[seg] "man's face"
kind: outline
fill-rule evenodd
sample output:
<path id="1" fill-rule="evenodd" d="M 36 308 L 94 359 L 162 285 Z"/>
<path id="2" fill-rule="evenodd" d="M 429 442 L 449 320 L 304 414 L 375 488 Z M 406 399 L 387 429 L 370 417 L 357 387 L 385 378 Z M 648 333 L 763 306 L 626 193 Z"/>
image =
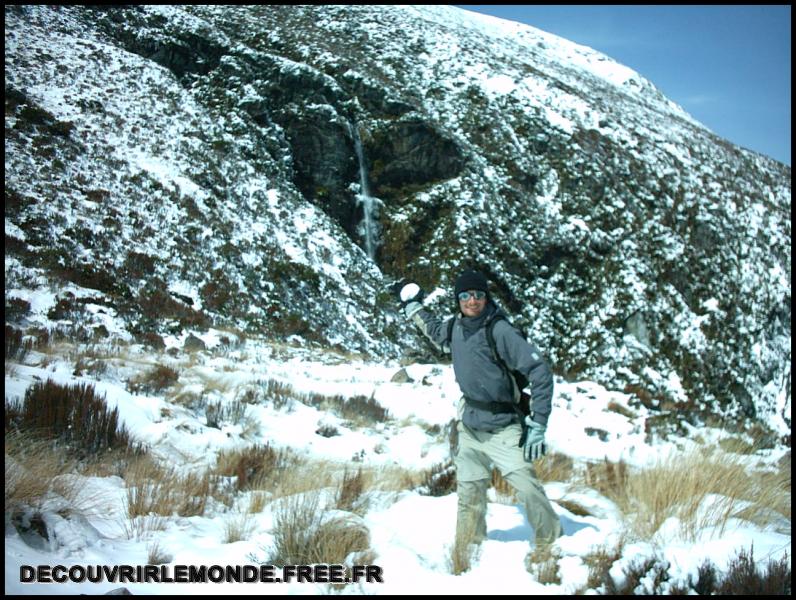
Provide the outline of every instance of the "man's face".
<path id="1" fill-rule="evenodd" d="M 484 310 L 486 306 L 486 295 L 483 291 L 469 290 L 458 295 L 459 304 L 462 314 L 467 317 L 478 317 Z"/>

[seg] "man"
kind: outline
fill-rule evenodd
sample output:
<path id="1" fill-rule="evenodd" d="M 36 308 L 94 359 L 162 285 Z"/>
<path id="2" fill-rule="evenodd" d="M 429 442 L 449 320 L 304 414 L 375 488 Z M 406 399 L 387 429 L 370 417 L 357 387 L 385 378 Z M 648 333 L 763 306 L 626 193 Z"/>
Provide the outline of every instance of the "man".
<path id="1" fill-rule="evenodd" d="M 514 489 L 534 529 L 536 548 L 550 545 L 562 532 L 560 523 L 530 463 L 545 454 L 544 434 L 551 409 L 553 390 L 552 373 L 536 347 L 526 341 L 489 297 L 487 279 L 480 273 L 466 269 L 455 281 L 455 292 L 460 313 L 445 321 L 438 319 L 422 306 L 423 292 L 414 282 L 404 286 L 400 292 L 403 311 L 437 347 L 452 354 L 454 373 L 463 395 L 459 406 L 458 437 L 459 442 L 455 457 L 458 496 L 457 543 L 472 541 L 478 543 L 486 538 L 486 505 L 493 464 Z M 530 414 L 523 416 L 517 413 L 515 399 L 520 395 L 512 377 L 494 356 L 487 335 L 487 326 L 496 318 L 492 332 L 496 352 L 508 368 L 522 373 L 531 384 Z"/>

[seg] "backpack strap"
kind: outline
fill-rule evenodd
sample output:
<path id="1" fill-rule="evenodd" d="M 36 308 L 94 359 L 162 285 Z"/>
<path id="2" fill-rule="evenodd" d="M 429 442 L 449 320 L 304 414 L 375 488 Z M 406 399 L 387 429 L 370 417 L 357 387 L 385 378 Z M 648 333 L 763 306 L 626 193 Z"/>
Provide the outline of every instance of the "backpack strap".
<path id="1" fill-rule="evenodd" d="M 504 374 L 512 382 L 514 402 L 518 402 L 521 396 L 521 390 L 513 374 L 505 362 L 497 351 L 496 342 L 494 336 L 494 327 L 498 321 L 503 320 L 508 321 L 504 315 L 498 313 L 492 318 L 486 326 L 486 336 L 492 355 L 493 359 L 500 367 Z"/>
<path id="2" fill-rule="evenodd" d="M 497 351 L 497 349 L 493 331 L 496 323 L 501 320 L 506 320 L 505 316 L 499 313 L 498 313 L 487 323 L 486 330 L 486 336 L 493 358 L 501 367 L 505 373 L 508 373 L 507 366 Z"/>

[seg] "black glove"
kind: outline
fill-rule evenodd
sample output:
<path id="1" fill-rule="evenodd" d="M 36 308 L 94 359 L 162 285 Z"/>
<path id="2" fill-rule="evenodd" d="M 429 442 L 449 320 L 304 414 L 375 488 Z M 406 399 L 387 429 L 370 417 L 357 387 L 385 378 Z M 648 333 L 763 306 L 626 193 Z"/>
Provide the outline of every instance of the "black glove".
<path id="1" fill-rule="evenodd" d="M 401 301 L 401 292 L 402 288 L 410 282 L 407 280 L 403 279 L 393 283 L 387 288 L 392 296 L 393 296 L 399 304 Z"/>

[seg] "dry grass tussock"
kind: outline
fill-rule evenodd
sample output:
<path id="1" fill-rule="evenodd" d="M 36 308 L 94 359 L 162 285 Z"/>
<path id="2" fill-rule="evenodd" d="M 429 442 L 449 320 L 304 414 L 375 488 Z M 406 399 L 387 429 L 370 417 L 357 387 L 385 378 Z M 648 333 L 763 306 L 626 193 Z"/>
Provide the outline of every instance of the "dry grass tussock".
<path id="1" fill-rule="evenodd" d="M 172 562 L 174 556 L 159 546 L 159 541 L 155 541 L 147 546 L 147 564 L 152 565 L 166 564 Z"/>
<path id="2" fill-rule="evenodd" d="M 532 471 L 539 480 L 544 483 L 555 481 L 566 482 L 571 480 L 574 472 L 574 463 L 571 458 L 560 453 L 549 453 L 542 458 L 534 462 L 532 466 Z M 491 485 L 495 490 L 498 500 L 508 503 L 513 503 L 517 501 L 515 491 L 498 470 L 493 468 L 492 472 Z"/>
<path id="3" fill-rule="evenodd" d="M 387 466 L 345 465 L 325 460 L 309 459 L 286 448 L 275 449 L 267 443 L 219 452 L 213 472 L 225 478 L 233 478 L 234 492 L 250 492 L 250 512 L 261 512 L 267 503 L 285 497 L 331 487 L 335 491 L 335 508 L 361 514 L 367 510 L 367 497 L 370 492 L 396 492 L 414 489 L 422 484 L 424 473 L 392 465 Z"/>
<path id="4" fill-rule="evenodd" d="M 561 551 L 553 546 L 547 545 L 535 546 L 533 551 L 526 558 L 526 570 L 533 575 L 538 582 L 544 584 L 554 584 L 558 585 L 562 583 L 559 562 L 561 558 Z"/>
<path id="5" fill-rule="evenodd" d="M 214 497 L 225 498 L 220 483 L 220 478 L 208 471 L 200 474 L 191 473 L 181 474 L 177 468 L 160 466 L 148 456 L 143 456 L 129 464 L 124 476 L 127 488 L 126 499 L 126 509 L 128 516 L 132 519 L 154 515 L 169 517 L 175 514 L 186 517 L 203 515 L 210 499 Z"/>
<path id="6" fill-rule="evenodd" d="M 28 510 L 40 511 L 46 498 L 56 498 L 63 510 L 99 518 L 107 515 L 107 500 L 86 490 L 81 475 L 96 472 L 118 475 L 124 464 L 145 451 L 133 444 L 126 430 L 119 422 L 117 409 L 109 410 L 102 395 L 97 394 L 93 386 L 83 384 L 63 385 L 49 381 L 33 383 L 29 386 L 21 403 L 6 400 L 5 423 L 5 488 L 6 516 L 22 513 Z"/>
<path id="7" fill-rule="evenodd" d="M 222 451 L 218 455 L 214 472 L 225 477 L 235 477 L 235 488 L 239 491 L 265 492 L 272 500 L 334 485 L 337 467 L 329 461 L 312 461 L 287 448 L 277 450 L 266 443 L 229 451 Z"/>
<path id="8" fill-rule="evenodd" d="M 399 492 L 418 488 L 422 484 L 425 474 L 412 469 L 407 468 L 394 465 L 380 466 L 364 467 L 363 472 L 366 479 L 366 489 L 390 492 Z"/>
<path id="9" fill-rule="evenodd" d="M 563 454 L 556 452 L 550 452 L 539 460 L 534 462 L 533 467 L 539 480 L 544 483 L 551 482 L 567 482 L 572 479 L 574 472 L 574 462 L 572 458 Z"/>
<path id="10" fill-rule="evenodd" d="M 85 487 L 85 479 L 80 473 L 90 471 L 94 463 L 79 461 L 63 448 L 61 442 L 35 437 L 24 431 L 7 431 L 5 439 L 5 513 L 7 518 L 14 519 L 19 515 L 29 511 L 40 512 L 46 505 L 50 507 L 57 506 L 62 513 L 78 514 L 96 519 L 104 519 L 115 501 L 114 497 L 107 497 Z"/>
<path id="11" fill-rule="evenodd" d="M 345 559 L 353 553 L 358 553 L 357 563 L 374 559 L 370 546 L 369 531 L 362 521 L 353 514 L 340 512 L 333 508 L 322 504 L 318 493 L 303 493 L 280 499 L 274 510 L 273 545 L 267 563 L 276 565 L 297 564 L 343 564 Z"/>
<path id="12" fill-rule="evenodd" d="M 367 497 L 365 491 L 368 481 L 361 468 L 355 471 L 351 471 L 345 469 L 341 479 L 338 484 L 334 499 L 334 505 L 337 509 L 357 514 L 363 516 L 367 513 L 368 505 Z"/>
<path id="13" fill-rule="evenodd" d="M 29 507 L 35 508 L 40 506 L 48 492 L 54 491 L 69 500 L 75 500 L 78 490 L 68 484 L 64 485 L 64 480 L 61 476 L 74 470 L 77 462 L 65 454 L 54 441 L 34 438 L 24 432 L 12 431 L 5 434 L 5 507 L 6 513 Z"/>
<path id="14" fill-rule="evenodd" d="M 227 517 L 224 524 L 224 543 L 232 543 L 243 540 L 249 540 L 254 533 L 256 529 L 254 521 L 250 513 L 239 513 Z"/>
<path id="15" fill-rule="evenodd" d="M 643 535 L 652 536 L 666 519 L 676 516 L 681 522 L 681 534 L 686 541 L 696 541 L 700 532 L 708 528 L 716 528 L 716 536 L 723 535 L 731 519 L 742 518 L 753 522 L 761 527 L 781 527 L 784 520 L 790 521 L 790 472 L 755 471 L 746 467 L 748 462 L 740 455 L 719 453 L 700 449 L 681 455 L 673 455 L 662 459 L 652 467 L 629 476 L 627 493 L 636 512 L 632 523 L 633 529 Z"/>
<path id="16" fill-rule="evenodd" d="M 613 580 L 610 575 L 609 572 L 615 562 L 621 558 L 625 544 L 625 539 L 620 539 L 613 546 L 603 545 L 592 548 L 590 552 L 583 556 L 583 560 L 588 569 L 588 576 L 586 584 L 581 592 L 587 589 L 599 589 L 604 586 L 609 585 L 613 585 Z"/>
<path id="17" fill-rule="evenodd" d="M 672 518 L 678 519 L 680 526 L 679 534 L 684 541 L 694 541 L 706 531 L 712 529 L 717 537 L 722 536 L 733 518 L 740 518 L 748 520 L 763 528 L 772 527 L 790 532 L 791 502 L 789 469 L 782 468 L 776 472 L 748 468 L 748 458 L 735 454 L 727 454 L 703 447 L 688 452 L 671 454 L 642 469 L 632 469 L 623 463 L 612 463 L 608 461 L 588 466 L 584 482 L 615 501 L 627 518 L 626 527 L 638 539 L 652 539 L 666 520 Z"/>

